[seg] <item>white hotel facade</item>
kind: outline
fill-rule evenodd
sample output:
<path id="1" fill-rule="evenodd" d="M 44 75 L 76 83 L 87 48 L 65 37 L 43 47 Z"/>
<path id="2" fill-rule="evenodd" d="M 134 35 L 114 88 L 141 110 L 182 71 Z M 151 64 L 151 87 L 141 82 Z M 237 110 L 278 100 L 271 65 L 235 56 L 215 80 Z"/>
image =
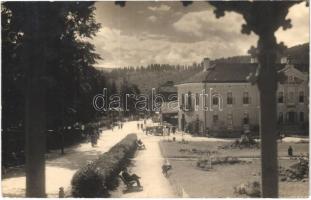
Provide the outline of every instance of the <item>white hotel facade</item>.
<path id="1" fill-rule="evenodd" d="M 260 112 L 259 91 L 256 84 L 254 84 L 248 79 L 257 72 L 256 71 L 258 65 L 256 62 L 244 63 L 218 63 L 214 64 L 206 57 L 203 62 L 204 66 L 204 70 L 185 81 L 176 85 L 180 108 L 178 111 L 178 126 L 179 130 L 192 131 L 194 134 L 203 135 L 209 134 L 217 136 L 224 134 L 234 135 L 239 134 L 246 129 L 253 131 L 259 131 L 259 120 Z M 308 73 L 300 71 L 283 58 L 281 63 L 277 64 L 278 72 L 280 79 L 278 83 L 277 98 L 277 107 L 279 128 L 284 131 L 295 132 L 301 132 L 308 121 L 309 111 L 308 107 L 309 101 L 308 96 Z M 205 91 L 204 99 L 202 95 L 202 91 Z"/>

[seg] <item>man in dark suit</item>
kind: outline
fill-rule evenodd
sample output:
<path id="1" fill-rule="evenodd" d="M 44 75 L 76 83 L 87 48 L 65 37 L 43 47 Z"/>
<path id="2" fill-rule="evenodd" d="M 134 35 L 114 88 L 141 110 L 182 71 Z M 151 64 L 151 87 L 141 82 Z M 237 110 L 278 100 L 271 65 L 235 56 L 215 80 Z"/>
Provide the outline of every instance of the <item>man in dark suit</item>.
<path id="1" fill-rule="evenodd" d="M 140 180 L 139 182 L 140 177 L 135 174 L 130 175 L 128 172 L 127 168 L 124 168 L 122 173 L 122 177 L 126 180 L 125 181 L 131 182 L 129 181 L 136 181 L 138 187 L 141 187 Z"/>

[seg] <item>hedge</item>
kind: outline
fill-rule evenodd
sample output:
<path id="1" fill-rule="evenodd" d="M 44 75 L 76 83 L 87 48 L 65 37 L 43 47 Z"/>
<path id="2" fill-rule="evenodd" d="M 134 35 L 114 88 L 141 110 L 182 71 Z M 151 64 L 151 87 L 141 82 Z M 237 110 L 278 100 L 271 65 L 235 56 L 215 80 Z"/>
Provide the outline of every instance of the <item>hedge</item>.
<path id="1" fill-rule="evenodd" d="M 73 197 L 83 197 L 87 198 L 104 197 L 109 197 L 109 191 L 115 189 L 118 185 L 118 175 L 122 169 L 130 163 L 129 158 L 133 156 L 136 150 L 136 146 L 137 134 L 129 134 L 122 140 L 114 146 L 107 152 L 103 154 L 95 161 L 90 163 L 83 167 L 75 173 L 71 181 L 71 193 Z"/>

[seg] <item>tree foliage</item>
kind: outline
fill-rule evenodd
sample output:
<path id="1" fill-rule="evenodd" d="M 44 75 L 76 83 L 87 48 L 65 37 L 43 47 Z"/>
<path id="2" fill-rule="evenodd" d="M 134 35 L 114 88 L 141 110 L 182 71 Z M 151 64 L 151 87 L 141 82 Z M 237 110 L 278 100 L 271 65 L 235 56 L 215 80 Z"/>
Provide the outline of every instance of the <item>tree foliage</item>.
<path id="1" fill-rule="evenodd" d="M 101 26 L 95 19 L 95 9 L 94 2 L 82 2 L 6 2 L 2 3 L 1 10 L 2 19 L 1 23 L 2 31 L 2 103 L 3 129 L 5 133 L 16 127 L 24 134 L 25 126 L 25 105 L 27 80 L 32 79 L 31 75 L 39 69 L 45 72 L 39 76 L 38 87 L 43 85 L 46 92 L 46 108 L 40 112 L 46 113 L 47 129 L 58 131 L 74 124 L 81 123 L 85 124 L 95 120 L 99 115 L 92 106 L 92 99 L 94 95 L 100 93 L 104 87 L 110 87 L 105 76 L 93 67 L 93 66 L 100 57 L 95 51 L 95 47 L 90 41 L 95 35 Z M 4 133 L 4 137 L 8 136 Z M 3 149 L 7 154 L 6 149 Z"/>
<path id="2" fill-rule="evenodd" d="M 94 12 L 95 8 L 93 2 L 5 2 L 2 6 L 2 36 L 3 40 L 2 44 L 3 60 L 3 84 L 4 88 L 3 95 L 3 102 L 5 127 L 9 127 L 19 121 L 23 121 L 23 114 L 17 117 L 12 113 L 23 113 L 23 103 L 25 76 L 25 67 L 27 64 L 23 58 L 22 50 L 31 51 L 25 43 L 30 40 L 32 48 L 37 48 L 38 44 L 32 42 L 35 41 L 44 43 L 45 52 L 32 59 L 44 59 L 46 64 L 46 75 L 43 77 L 46 83 L 48 96 L 47 101 L 49 117 L 53 116 L 58 117 L 63 115 L 61 113 L 70 108 L 77 110 L 77 120 L 82 120 L 85 115 L 79 115 L 80 113 L 93 111 L 90 107 L 84 108 L 88 102 L 83 100 L 83 98 L 88 98 L 106 84 L 105 79 L 102 74 L 97 72 L 92 66 L 100 56 L 95 53 L 95 47 L 86 39 L 91 39 L 100 28 L 100 24 L 96 23 Z M 33 18 L 44 24 L 40 30 L 36 30 Z M 33 13 L 34 6 L 38 7 L 39 13 Z M 40 38 L 34 38 L 34 31 Z M 14 106 L 14 102 L 18 102 L 19 107 Z"/>

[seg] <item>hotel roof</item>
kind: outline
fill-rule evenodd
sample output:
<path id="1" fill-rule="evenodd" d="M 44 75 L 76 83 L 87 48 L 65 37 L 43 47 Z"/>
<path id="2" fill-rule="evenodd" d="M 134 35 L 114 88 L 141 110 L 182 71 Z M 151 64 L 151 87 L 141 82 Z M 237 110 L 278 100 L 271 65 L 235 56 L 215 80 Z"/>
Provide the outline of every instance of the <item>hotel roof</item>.
<path id="1" fill-rule="evenodd" d="M 258 68 L 258 63 L 215 63 L 211 64 L 210 69 L 204 70 L 190 77 L 186 80 L 178 83 L 176 85 L 188 83 L 238 83 L 249 82 L 249 77 L 256 74 L 257 66 Z M 287 64 L 276 64 L 277 66 L 276 65 L 277 70 L 279 70 L 283 69 L 286 65 Z M 295 68 L 299 70 L 302 67 L 295 64 Z"/>

